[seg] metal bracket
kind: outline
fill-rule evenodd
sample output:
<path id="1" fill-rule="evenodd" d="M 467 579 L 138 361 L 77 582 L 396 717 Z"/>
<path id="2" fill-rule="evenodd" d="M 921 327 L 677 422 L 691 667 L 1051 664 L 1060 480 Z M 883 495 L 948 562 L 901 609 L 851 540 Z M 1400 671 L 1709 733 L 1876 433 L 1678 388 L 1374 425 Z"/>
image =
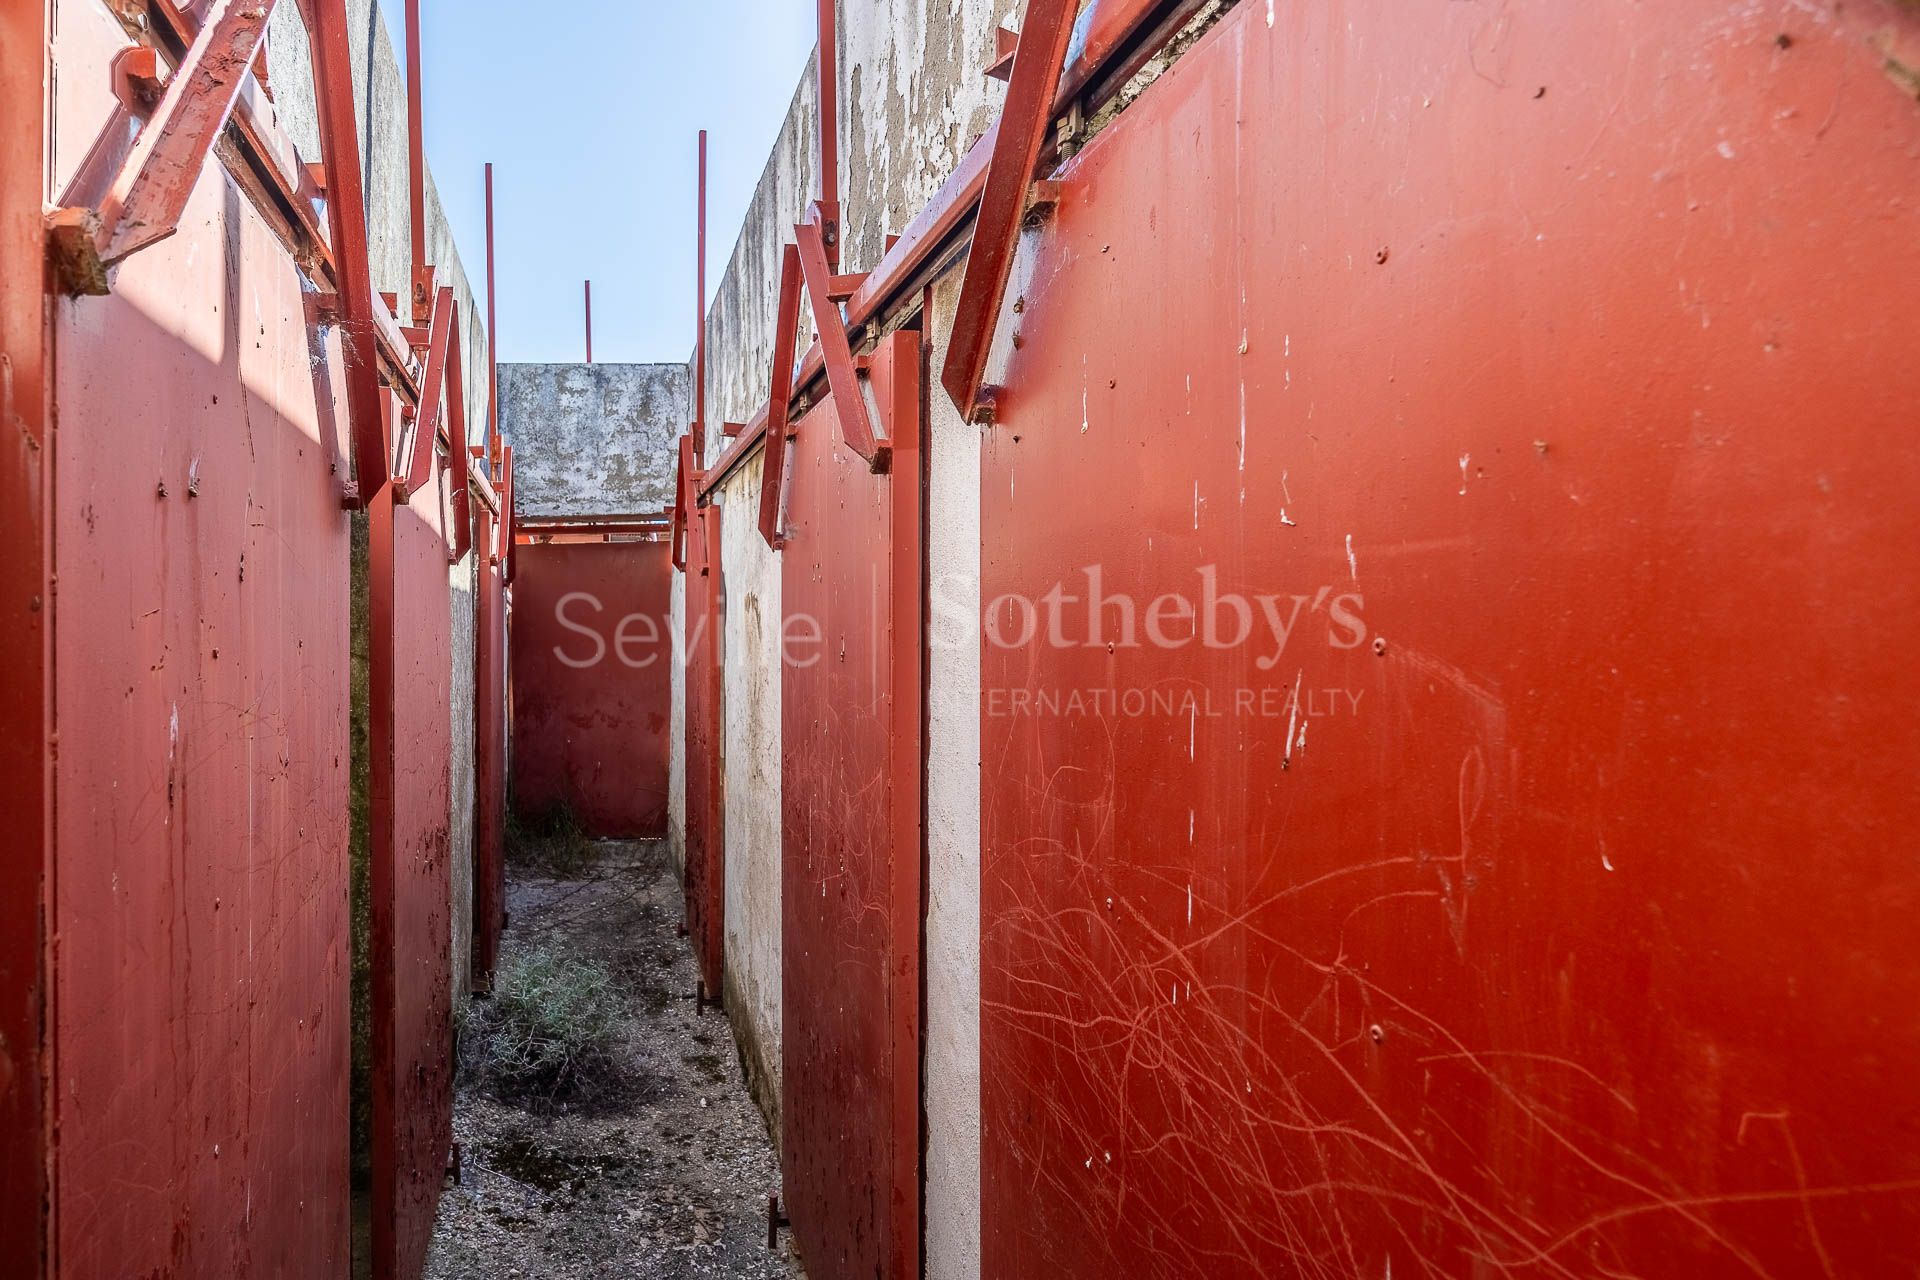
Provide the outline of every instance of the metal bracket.
<path id="1" fill-rule="evenodd" d="M 778 551 L 786 542 L 781 527 L 794 360 L 799 313 L 802 268 L 800 250 L 796 245 L 786 245 L 783 252 L 765 441 L 763 449 L 759 523 L 760 532 L 770 548 Z"/>
<path id="2" fill-rule="evenodd" d="M 427 350 L 427 363 L 416 413 L 408 463 L 402 472 L 394 477 L 397 502 L 405 504 L 427 482 L 444 404 L 449 351 L 457 310 L 453 288 L 441 287 L 435 298 Z"/>
<path id="3" fill-rule="evenodd" d="M 875 438 L 860 388 L 842 312 L 831 296 L 832 277 L 819 224 L 805 223 L 795 226 L 799 258 L 844 442 L 868 462 L 874 474 L 886 473 L 890 465 L 892 446 Z"/>
<path id="4" fill-rule="evenodd" d="M 1072 0 L 1031 0 L 1019 42 L 974 230 L 941 381 L 963 418 L 972 423 L 990 419 L 994 402 L 981 384 L 989 350 L 1004 298 L 1022 223 L 1027 215 L 1031 181 L 1043 149 L 1078 7 Z"/>

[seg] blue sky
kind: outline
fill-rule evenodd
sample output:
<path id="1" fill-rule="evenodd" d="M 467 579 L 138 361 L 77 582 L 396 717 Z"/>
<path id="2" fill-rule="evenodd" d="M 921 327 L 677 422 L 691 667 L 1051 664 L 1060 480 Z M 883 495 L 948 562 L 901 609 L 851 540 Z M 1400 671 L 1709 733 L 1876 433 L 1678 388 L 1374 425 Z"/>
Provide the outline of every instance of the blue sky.
<path id="1" fill-rule="evenodd" d="M 593 279 L 595 359 L 602 362 L 684 361 L 693 347 L 697 131 L 709 129 L 709 295 L 717 287 L 754 188 L 815 42 L 814 5 L 804 0 L 556 0 L 531 5 L 504 0 L 422 0 L 426 151 L 477 294 L 485 291 L 484 164 L 495 163 L 500 358 L 503 362 L 583 360 L 582 282 Z M 404 0 L 380 0 L 404 66 Z"/>

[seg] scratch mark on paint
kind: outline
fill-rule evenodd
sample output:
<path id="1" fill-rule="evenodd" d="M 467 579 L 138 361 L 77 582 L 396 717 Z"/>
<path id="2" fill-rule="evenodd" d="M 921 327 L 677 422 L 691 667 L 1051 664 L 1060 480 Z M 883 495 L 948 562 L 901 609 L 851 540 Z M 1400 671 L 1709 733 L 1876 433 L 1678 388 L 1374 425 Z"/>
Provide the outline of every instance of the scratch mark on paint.
<path id="1" fill-rule="evenodd" d="M 1352 580 L 1357 582 L 1357 559 L 1353 543 L 1353 536 L 1350 532 L 1346 537 L 1346 552 Z"/>
<path id="2" fill-rule="evenodd" d="M 1459 463 L 1462 480 L 1461 487 L 1459 491 L 1461 496 L 1465 496 L 1468 491 L 1469 470 L 1471 458 L 1469 453 L 1464 453 L 1460 456 Z"/>

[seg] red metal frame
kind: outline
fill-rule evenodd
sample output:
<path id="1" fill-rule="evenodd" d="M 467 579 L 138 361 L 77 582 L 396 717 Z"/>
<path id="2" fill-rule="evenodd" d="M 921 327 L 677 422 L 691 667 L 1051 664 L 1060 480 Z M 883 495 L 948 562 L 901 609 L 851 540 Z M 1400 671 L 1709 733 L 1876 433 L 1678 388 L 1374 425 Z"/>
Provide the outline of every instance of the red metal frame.
<path id="1" fill-rule="evenodd" d="M 783 250 L 770 382 L 771 396 L 766 413 L 766 440 L 763 456 L 759 517 L 759 530 L 769 547 L 777 551 L 783 544 L 781 521 L 793 370 L 802 283 L 800 253 L 796 245 L 786 245 Z"/>
<path id="2" fill-rule="evenodd" d="M 832 439 L 836 406 L 822 402 L 801 422 L 792 447 L 793 529 L 782 567 L 784 608 L 816 619 L 829 646 L 824 661 L 791 661 L 782 676 L 782 1153 L 783 1201 L 811 1275 L 828 1280 L 884 1275 L 905 1280 L 920 1274 L 921 976 L 923 961 L 924 492 L 920 332 L 903 329 L 883 339 L 872 357 L 872 390 L 895 429 L 896 467 L 884 478 L 853 464 Z"/>
<path id="3" fill-rule="evenodd" d="M 426 203 L 426 161 L 425 157 L 421 19 L 421 0 L 406 0 L 405 21 L 407 40 L 407 106 L 409 149 L 409 196 L 412 280 L 410 310 L 415 325 L 425 323 L 434 303 L 434 271 L 428 263 Z"/>
<path id="4" fill-rule="evenodd" d="M 391 480 L 393 448 L 381 399 L 376 301 L 372 284 L 346 0 L 310 0 L 310 35 L 322 149 L 327 177 L 327 207 L 332 251 L 338 267 L 339 328 L 346 369 L 348 410 L 354 444 L 357 487 L 349 496 L 358 506 L 372 503 Z"/>
<path id="5" fill-rule="evenodd" d="M 943 386 L 967 422 L 991 419 L 993 392 L 981 385 L 987 358 L 1000 313 L 1035 170 L 1049 137 L 1052 111 L 1074 25 L 1075 0 L 1030 0 L 981 198 L 942 377 Z"/>
<path id="6" fill-rule="evenodd" d="M 413 409 L 413 431 L 409 455 L 403 471 L 395 477 L 397 486 L 396 501 L 404 504 L 428 482 L 435 457 L 442 412 L 447 399 L 449 355 L 459 316 L 452 287 L 441 287 L 434 301 L 426 367 L 419 402 Z M 466 470 L 465 450 L 460 449 L 458 459 L 462 473 Z"/>
<path id="7" fill-rule="evenodd" d="M 725 825 L 722 724 L 724 588 L 722 569 L 721 506 L 710 504 L 698 508 L 690 517 L 684 609 L 687 644 L 685 743 L 686 779 L 685 783 L 686 859 L 683 884 L 687 927 L 700 968 L 702 1000 L 719 1005 L 724 993 Z"/>
<path id="8" fill-rule="evenodd" d="M 693 420 L 691 430 L 696 458 L 704 464 L 707 448 L 706 415 L 706 295 L 708 164 L 708 132 L 701 129 L 698 141 L 698 190 L 696 271 L 696 338 L 693 374 Z"/>
<path id="9" fill-rule="evenodd" d="M 51 1022 L 43 925 L 51 854 L 51 827 L 50 476 L 45 392 L 47 275 L 43 250 L 46 5 L 33 2 L 0 4 L 0 42 L 15 58 L 0 84 L 0 206 L 0 316 L 0 547 L 0 671 L 0 810 L 6 814 L 8 852 L 0 858 L 0 1046 L 0 1231 L 0 1255 L 13 1260 L 25 1280 L 39 1280 L 46 1266 L 48 1047 L 43 1029 Z"/>
<path id="10" fill-rule="evenodd" d="M 141 132 L 100 207 L 96 243 L 102 263 L 109 266 L 174 234 L 193 188 L 240 95 L 263 45 L 275 0 L 212 0 L 185 58 L 170 79 L 159 106 Z"/>
<path id="11" fill-rule="evenodd" d="M 487 317 L 489 398 L 486 449 L 487 471 L 490 479 L 498 480 L 500 460 L 500 443 L 498 419 L 498 365 L 497 286 L 495 261 L 494 165 L 487 162 L 485 170 L 486 240 L 488 307 Z"/>
<path id="12" fill-rule="evenodd" d="M 845 320 L 833 294 L 834 279 L 819 223 L 802 223 L 795 227 L 801 271 L 809 299 L 844 442 L 864 459 L 876 475 L 885 472 L 890 464 L 891 445 L 875 439 L 850 348 Z"/>
<path id="13" fill-rule="evenodd" d="M 814 206 L 815 217 L 822 229 L 826 260 L 831 270 L 837 271 L 841 261 L 842 238 L 839 171 L 839 130 L 837 58 L 837 0 L 817 0 L 817 55 L 816 62 L 819 114 L 819 140 L 821 196 Z"/>
<path id="14" fill-rule="evenodd" d="M 672 516 L 672 563 L 677 571 L 687 572 L 689 560 L 689 530 L 697 485 L 692 438 L 689 434 L 679 439 L 676 475 L 676 496 Z"/>

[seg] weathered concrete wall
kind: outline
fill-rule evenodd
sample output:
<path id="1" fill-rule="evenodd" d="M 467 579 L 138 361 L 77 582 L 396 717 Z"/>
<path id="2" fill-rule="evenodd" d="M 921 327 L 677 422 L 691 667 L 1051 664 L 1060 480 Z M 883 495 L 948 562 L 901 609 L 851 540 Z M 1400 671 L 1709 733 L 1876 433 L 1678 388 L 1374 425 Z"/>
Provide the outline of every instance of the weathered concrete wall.
<path id="1" fill-rule="evenodd" d="M 757 520 L 761 488 L 759 468 L 749 467 L 735 473 L 716 495 L 727 512 L 722 521 L 724 579 L 727 593 L 724 684 L 725 804 L 725 1006 L 735 1028 L 748 1084 L 777 1139 L 781 1069 L 782 910 L 781 903 L 782 747 L 781 690 L 782 562 L 760 535 Z"/>
<path id="2" fill-rule="evenodd" d="M 411 292 L 411 216 L 408 187 L 407 87 L 378 0 L 348 0 L 371 263 L 375 289 L 408 298 Z M 473 636 L 475 561 L 471 555 L 449 571 L 449 604 L 453 625 L 450 715 L 452 719 L 451 800 L 452 952 L 455 993 L 465 993 L 470 983 L 475 776 Z M 469 434 L 477 438 L 488 418 L 487 338 L 483 307 L 468 278 L 429 168 L 426 195 L 428 259 L 438 269 L 440 282 L 454 288 L 461 321 L 462 369 Z M 309 42 L 296 5 L 277 6 L 269 28 L 268 63 L 279 121 L 305 158 L 318 160 L 320 149 Z"/>
<path id="3" fill-rule="evenodd" d="M 1003 83 L 983 75 L 996 51 L 995 29 L 1025 8 L 1018 0 L 954 0 L 934 6 L 919 0 L 841 0 L 839 30 L 841 93 L 842 216 L 846 234 L 842 268 L 846 270 L 870 270 L 883 256 L 886 234 L 897 233 L 922 209 L 957 166 L 970 144 L 989 128 L 1006 89 Z"/>
<path id="4" fill-rule="evenodd" d="M 979 1075 L 981 598 L 980 428 L 965 422 L 944 393 L 936 388 L 929 395 L 928 507 L 929 623 L 927 666 L 926 776 L 927 910 L 925 925 L 925 1219 L 928 1280 L 958 1280 L 979 1275 L 980 1080 Z M 959 291 L 959 273 L 951 272 L 935 288 L 928 324 L 932 369 L 942 366 Z"/>
<path id="5" fill-rule="evenodd" d="M 677 570 L 673 575 L 671 594 L 671 634 L 677 638 L 671 674 L 669 756 L 669 810 L 668 837 L 671 856 L 677 871 L 684 877 L 686 858 L 686 704 L 685 575 Z"/>
<path id="6" fill-rule="evenodd" d="M 800 83 L 741 226 L 735 246 L 708 313 L 707 414 L 711 423 L 749 422 L 768 399 L 782 247 L 793 239 L 792 228 L 818 193 L 818 98 L 815 72 L 811 61 Z M 721 438 L 717 426 L 708 439 L 708 462 L 719 457 L 732 442 Z M 812 332 L 811 321 L 803 305 L 802 338 L 797 350 L 803 352 Z"/>
<path id="7" fill-rule="evenodd" d="M 516 501 L 523 516 L 622 515 L 656 513 L 674 501 L 677 441 L 691 420 L 690 372 L 684 364 L 501 364 L 500 369 L 500 424 L 503 437 L 515 447 Z"/>

